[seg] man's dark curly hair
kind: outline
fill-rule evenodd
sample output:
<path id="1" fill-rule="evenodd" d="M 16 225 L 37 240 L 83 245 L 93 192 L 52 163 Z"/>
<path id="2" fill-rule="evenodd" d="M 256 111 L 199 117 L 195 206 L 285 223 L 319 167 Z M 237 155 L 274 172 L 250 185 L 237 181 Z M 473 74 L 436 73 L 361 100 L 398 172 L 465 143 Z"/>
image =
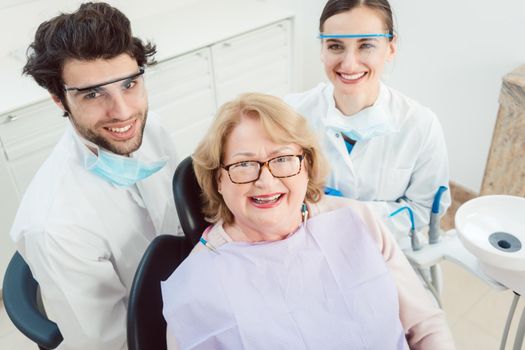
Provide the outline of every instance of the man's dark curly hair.
<path id="1" fill-rule="evenodd" d="M 136 60 L 139 66 L 151 65 L 155 63 L 153 56 L 156 52 L 156 46 L 149 42 L 145 43 L 133 36 L 129 20 L 122 12 L 106 3 L 98 2 L 88 2 L 81 5 L 77 11 L 69 14 L 61 14 L 41 24 L 36 31 L 34 42 L 30 44 L 27 53 L 27 62 L 23 69 L 23 73 L 32 76 L 38 84 L 46 89 L 53 95 L 57 96 L 67 109 L 62 73 L 64 64 L 67 59 L 89 60 L 102 59 L 110 59 L 124 53 L 128 54 Z"/>

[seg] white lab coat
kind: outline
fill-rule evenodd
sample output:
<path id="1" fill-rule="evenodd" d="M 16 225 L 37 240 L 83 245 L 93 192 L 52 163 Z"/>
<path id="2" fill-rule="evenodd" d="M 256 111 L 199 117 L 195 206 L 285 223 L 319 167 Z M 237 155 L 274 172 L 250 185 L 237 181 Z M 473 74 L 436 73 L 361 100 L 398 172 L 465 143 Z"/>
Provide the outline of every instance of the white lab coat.
<path id="1" fill-rule="evenodd" d="M 378 99 L 371 108 L 366 108 L 353 116 L 345 117 L 335 106 L 333 95 L 333 85 L 322 83 L 307 92 L 287 95 L 285 99 L 294 109 L 307 118 L 310 124 L 320 137 L 321 144 L 331 165 L 331 174 L 326 185 L 341 191 L 344 196 L 368 202 L 399 240 L 406 237 L 410 229 L 409 217 L 405 211 L 392 218 L 387 216 L 402 206 L 408 205 L 413 209 L 416 229 L 421 228 L 429 223 L 432 204 L 436 192 L 441 185 L 448 187 L 449 176 L 448 157 L 441 126 L 433 112 L 395 90 L 381 84 Z M 352 118 L 358 128 L 366 128 L 371 123 L 382 123 L 386 132 L 367 140 L 357 142 L 349 155 L 340 132 L 326 125 L 329 117 L 333 120 L 340 118 Z M 444 213 L 450 204 L 450 192 L 446 191 L 441 198 L 440 213 Z"/>
<path id="2" fill-rule="evenodd" d="M 175 234 L 179 229 L 171 188 L 172 177 L 176 166 L 175 149 L 166 131 L 153 120 L 150 113 L 145 129 L 142 147 L 132 155 L 146 161 L 152 161 L 167 155 L 169 159 L 165 167 L 151 176 L 128 188 L 118 188 L 84 168 L 84 161 L 89 151 L 70 125 L 48 158 L 36 174 L 26 192 L 18 211 L 11 233 L 19 251 L 29 265 L 34 276 L 40 285 L 44 307 L 49 318 L 57 323 L 64 339 L 59 349 L 82 349 L 97 350 L 126 349 L 126 319 L 127 301 L 135 271 L 145 249 L 155 236 L 161 234 Z"/>

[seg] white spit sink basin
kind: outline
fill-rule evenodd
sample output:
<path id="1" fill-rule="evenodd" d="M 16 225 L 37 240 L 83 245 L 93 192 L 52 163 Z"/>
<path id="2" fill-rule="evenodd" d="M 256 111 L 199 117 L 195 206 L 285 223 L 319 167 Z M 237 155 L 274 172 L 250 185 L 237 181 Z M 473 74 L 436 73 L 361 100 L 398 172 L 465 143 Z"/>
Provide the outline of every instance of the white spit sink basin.
<path id="1" fill-rule="evenodd" d="M 486 265 L 493 275 L 497 271 L 516 272 L 525 272 L 525 198 L 505 195 L 492 195 L 478 197 L 463 204 L 455 214 L 455 225 L 460 239 L 466 248 L 479 259 L 482 265 Z M 491 276 L 497 280 L 497 276 Z"/>

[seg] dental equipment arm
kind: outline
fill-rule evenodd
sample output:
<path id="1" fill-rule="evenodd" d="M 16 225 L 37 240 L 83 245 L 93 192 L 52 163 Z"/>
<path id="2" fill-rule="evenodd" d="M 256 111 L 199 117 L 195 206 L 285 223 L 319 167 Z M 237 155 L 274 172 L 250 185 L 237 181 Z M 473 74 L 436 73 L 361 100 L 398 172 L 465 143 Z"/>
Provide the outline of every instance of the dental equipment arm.
<path id="1" fill-rule="evenodd" d="M 413 212 L 411 208 L 407 206 L 404 206 L 395 211 L 388 216 L 392 217 L 404 210 L 408 210 L 411 225 L 410 232 L 411 246 L 414 251 L 416 251 L 422 249 L 422 243 L 415 231 L 414 217 Z"/>
<path id="2" fill-rule="evenodd" d="M 428 236 L 429 234 L 429 244 L 434 244 L 439 241 L 440 229 L 440 220 L 439 211 L 442 193 L 446 191 L 448 187 L 440 186 L 434 198 L 434 199 L 430 216 L 429 231 Z"/>

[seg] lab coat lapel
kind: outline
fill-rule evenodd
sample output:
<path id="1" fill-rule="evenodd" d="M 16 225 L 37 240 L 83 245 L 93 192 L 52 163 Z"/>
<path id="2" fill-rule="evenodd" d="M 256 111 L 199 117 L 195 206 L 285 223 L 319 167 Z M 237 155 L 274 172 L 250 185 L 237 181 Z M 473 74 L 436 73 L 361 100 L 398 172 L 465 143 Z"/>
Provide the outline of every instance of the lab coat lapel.
<path id="1" fill-rule="evenodd" d="M 326 113 L 321 117 L 328 139 L 328 141 L 333 147 L 339 155 L 346 166 L 350 171 L 352 178 L 355 178 L 356 174 L 355 170 L 347 150 L 342 136 L 339 132 L 334 130 L 327 125 L 327 120 L 331 117 L 333 117 L 333 114 L 337 112 L 333 95 L 333 86 L 329 84 L 325 90 L 324 88 L 325 100 L 328 101 L 326 108 L 327 108 Z"/>
<path id="2" fill-rule="evenodd" d="M 157 234 L 173 234 L 177 232 L 178 222 L 173 195 L 171 187 L 166 188 L 166 184 L 171 184 L 176 165 L 176 161 L 173 154 L 163 147 L 163 142 L 168 143 L 168 140 L 156 140 L 152 137 L 143 137 L 143 143 L 138 151 L 134 155 L 146 161 L 150 160 L 153 161 L 159 158 L 159 154 L 162 156 L 168 156 L 169 159 L 164 168 L 147 178 L 137 182 L 137 188 L 154 226 Z M 159 199 L 158 193 L 167 194 Z M 147 123 L 144 133 L 149 132 Z"/>
<path id="3" fill-rule="evenodd" d="M 176 232 L 177 224 L 177 217 L 172 195 L 167 196 L 167 200 L 160 198 L 154 194 L 162 193 L 171 190 L 165 188 L 162 186 L 168 182 L 159 178 L 166 175 L 165 173 L 157 173 L 137 183 L 138 190 L 155 228 L 156 234 L 173 234 Z"/>

